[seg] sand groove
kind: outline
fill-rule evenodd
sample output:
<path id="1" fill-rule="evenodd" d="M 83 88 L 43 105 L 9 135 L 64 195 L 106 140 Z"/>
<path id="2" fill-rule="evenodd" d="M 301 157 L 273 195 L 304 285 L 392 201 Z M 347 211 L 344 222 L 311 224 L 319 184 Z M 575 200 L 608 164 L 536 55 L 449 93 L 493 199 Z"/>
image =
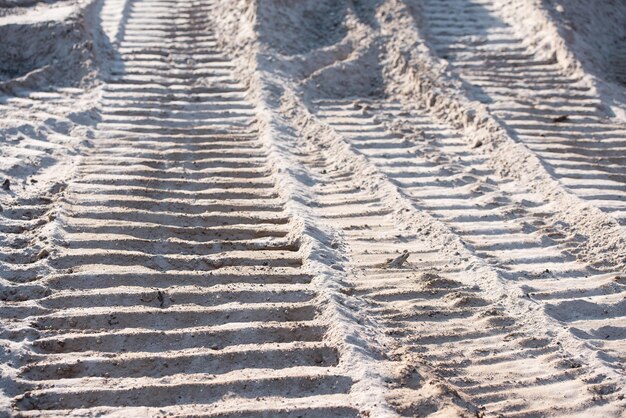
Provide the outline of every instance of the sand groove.
<path id="1" fill-rule="evenodd" d="M 327 163 L 316 168 L 337 180 L 320 180 L 323 193 L 321 207 L 331 202 L 334 209 L 344 200 L 343 216 L 327 216 L 326 208 L 321 214 L 341 228 L 350 250 L 358 292 L 372 301 L 372 313 L 379 317 L 389 333 L 401 341 L 400 346 L 415 353 L 476 405 L 493 414 L 516 415 L 583 412 L 603 407 L 596 392 L 607 394 L 618 391 L 624 347 L 621 336 L 610 342 L 599 336 L 598 329 L 612 330 L 620 336 L 624 312 L 621 301 L 626 290 L 616 274 L 601 274 L 577 261 L 567 250 L 578 238 L 561 233 L 557 218 L 550 215 L 550 205 L 519 184 L 499 176 L 490 169 L 484 156 L 472 152 L 467 143 L 455 130 L 430 119 L 426 112 L 384 99 L 334 100 L 324 99 L 316 102 L 317 114 L 350 144 L 355 153 L 365 156 L 415 207 L 425 211 L 448 226 L 498 275 L 518 288 L 521 296 L 540 306 L 548 322 L 555 319 L 566 325 L 572 337 L 584 339 L 597 354 L 586 359 L 569 355 L 553 338 L 554 334 L 514 316 L 497 301 L 488 297 L 485 285 L 467 280 L 463 272 L 467 259 L 449 254 L 405 230 L 394 218 L 393 206 L 385 210 L 382 201 L 372 202 L 365 190 L 347 194 L 342 185 L 358 181 L 339 165 Z M 395 258 L 405 249 L 412 254 L 407 268 L 395 270 L 381 269 L 380 260 Z M 407 403 L 404 397 L 391 391 L 389 397 L 403 414 L 418 413 L 424 405 Z M 599 361 L 616 370 L 607 381 L 587 361 L 595 364 Z M 571 309 L 580 313 L 565 319 L 559 314 Z M 368 204 L 360 208 L 352 203 L 360 198 Z M 366 206 L 371 216 L 362 216 Z M 571 396 L 579 400 L 576 405 L 570 401 Z"/>
<path id="2" fill-rule="evenodd" d="M 430 0 L 424 3 L 422 10 L 428 39 L 439 56 L 448 60 L 454 69 L 469 83 L 476 98 L 486 104 L 495 116 L 503 122 L 513 136 L 524 143 L 546 163 L 553 174 L 564 186 L 616 218 L 622 225 L 626 225 L 626 145 L 624 141 L 626 126 L 610 121 L 594 91 L 577 76 L 571 75 L 553 58 L 544 56 L 518 35 L 509 19 L 503 17 L 504 5 L 489 1 L 459 0 Z"/>
<path id="3" fill-rule="evenodd" d="M 623 82 L 623 50 L 615 28 L 597 34 L 601 21 L 619 24 L 608 3 L 587 19 L 583 2 L 459 0 L 200 0 L 104 0 L 19 7 L 15 14 L 0 4 L 0 31 L 7 34 L 11 19 L 37 20 L 36 28 L 69 28 L 54 45 L 75 55 L 56 63 L 48 52 L 23 68 L 17 79 L 0 64 L 0 94 L 1 174 L 12 182 L 2 184 L 0 207 L 0 416 L 116 416 L 461 417 L 620 416 L 626 407 L 626 274 L 623 270 L 626 217 L 626 135 L 618 89 L 613 94 L 587 65 L 599 56 L 608 80 Z M 77 71 L 58 80 L 78 88 L 50 86 L 51 92 L 32 92 L 70 63 Z M 583 47 L 609 43 L 605 51 L 587 55 Z M 10 56 L 12 47 L 0 46 L 0 56 Z M 583 33 L 593 42 L 580 48 Z"/>
<path id="4" fill-rule="evenodd" d="M 166 411 L 183 414 L 192 410 L 211 416 L 211 409 L 227 410 L 240 400 L 239 414 L 261 409 L 297 416 L 355 416 L 348 394 L 353 380 L 339 368 L 339 349 L 327 341 L 322 312 L 323 299 L 302 268 L 303 259 L 298 228 L 285 208 L 258 132 L 254 109 L 246 100 L 246 88 L 234 78 L 228 61 L 218 49 L 203 9 L 182 1 L 133 1 L 127 6 L 123 29 L 118 34 L 120 57 L 104 90 L 96 144 L 81 161 L 64 196 L 54 240 L 55 247 L 47 261 L 50 271 L 31 280 L 45 290 L 38 300 L 9 308 L 30 325 L 34 338 L 15 379 L 26 394 L 15 394 L 14 408 L 27 416 L 30 411 L 50 411 L 53 416 L 69 409 L 109 414 L 117 408 L 144 407 L 152 414 Z M 33 254 L 3 260 L 24 265 Z"/>

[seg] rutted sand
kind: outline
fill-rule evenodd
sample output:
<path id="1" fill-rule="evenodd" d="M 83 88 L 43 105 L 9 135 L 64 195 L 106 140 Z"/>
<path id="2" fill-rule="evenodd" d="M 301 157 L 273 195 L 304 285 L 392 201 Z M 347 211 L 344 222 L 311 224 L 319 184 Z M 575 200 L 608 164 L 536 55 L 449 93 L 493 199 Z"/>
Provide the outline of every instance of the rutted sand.
<path id="1" fill-rule="evenodd" d="M 227 416 L 620 416 L 625 407 L 626 186 L 624 104 L 618 48 L 620 7 L 605 6 L 588 21 L 580 20 L 586 6 L 576 1 L 566 8 L 548 2 L 467 0 L 259 1 L 100 0 L 80 2 L 11 4 L 3 10 L 0 27 L 16 46 L 30 33 L 63 32 L 48 51 L 33 49 L 1 70 L 2 173 L 8 181 L 0 202 L 1 385 L 0 407 L 7 415 Z M 612 34 L 597 34 L 609 14 Z M 0 53 L 7 57 L 16 49 L 8 45 Z"/>

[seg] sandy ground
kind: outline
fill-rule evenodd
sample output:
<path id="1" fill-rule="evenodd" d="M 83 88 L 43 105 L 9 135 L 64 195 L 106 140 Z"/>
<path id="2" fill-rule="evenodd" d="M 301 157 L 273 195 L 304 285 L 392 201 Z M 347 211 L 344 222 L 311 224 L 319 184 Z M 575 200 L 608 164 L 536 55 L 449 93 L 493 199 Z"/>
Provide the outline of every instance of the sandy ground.
<path id="1" fill-rule="evenodd" d="M 489 0 L 195 0 L 0 0 L 0 416 L 240 416 L 343 417 L 622 416 L 626 406 L 626 7 L 621 1 Z"/>

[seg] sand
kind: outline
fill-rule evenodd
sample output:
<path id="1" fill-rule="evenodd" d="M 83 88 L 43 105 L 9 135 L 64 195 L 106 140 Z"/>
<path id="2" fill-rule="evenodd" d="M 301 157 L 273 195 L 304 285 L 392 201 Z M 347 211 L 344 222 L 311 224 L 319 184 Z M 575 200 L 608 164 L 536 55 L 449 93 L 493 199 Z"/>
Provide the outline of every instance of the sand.
<path id="1" fill-rule="evenodd" d="M 621 416 L 626 407 L 626 155 L 624 8 L 619 1 L 595 7 L 586 2 L 457 0 L 265 1 L 91 0 L 49 2 L 0 0 L 0 207 L 0 416 L 307 416 L 316 417 L 457 416 Z"/>

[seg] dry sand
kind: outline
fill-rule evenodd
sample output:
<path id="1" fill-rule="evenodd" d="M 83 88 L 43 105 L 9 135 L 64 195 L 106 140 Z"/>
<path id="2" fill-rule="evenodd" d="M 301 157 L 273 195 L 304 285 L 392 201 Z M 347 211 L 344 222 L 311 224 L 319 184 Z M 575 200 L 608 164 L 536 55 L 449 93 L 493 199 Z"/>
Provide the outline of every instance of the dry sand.
<path id="1" fill-rule="evenodd" d="M 198 0 L 0 0 L 0 416 L 290 416 L 294 417 L 415 416 L 622 416 L 626 403 L 626 9 L 621 1 L 488 0 Z"/>

